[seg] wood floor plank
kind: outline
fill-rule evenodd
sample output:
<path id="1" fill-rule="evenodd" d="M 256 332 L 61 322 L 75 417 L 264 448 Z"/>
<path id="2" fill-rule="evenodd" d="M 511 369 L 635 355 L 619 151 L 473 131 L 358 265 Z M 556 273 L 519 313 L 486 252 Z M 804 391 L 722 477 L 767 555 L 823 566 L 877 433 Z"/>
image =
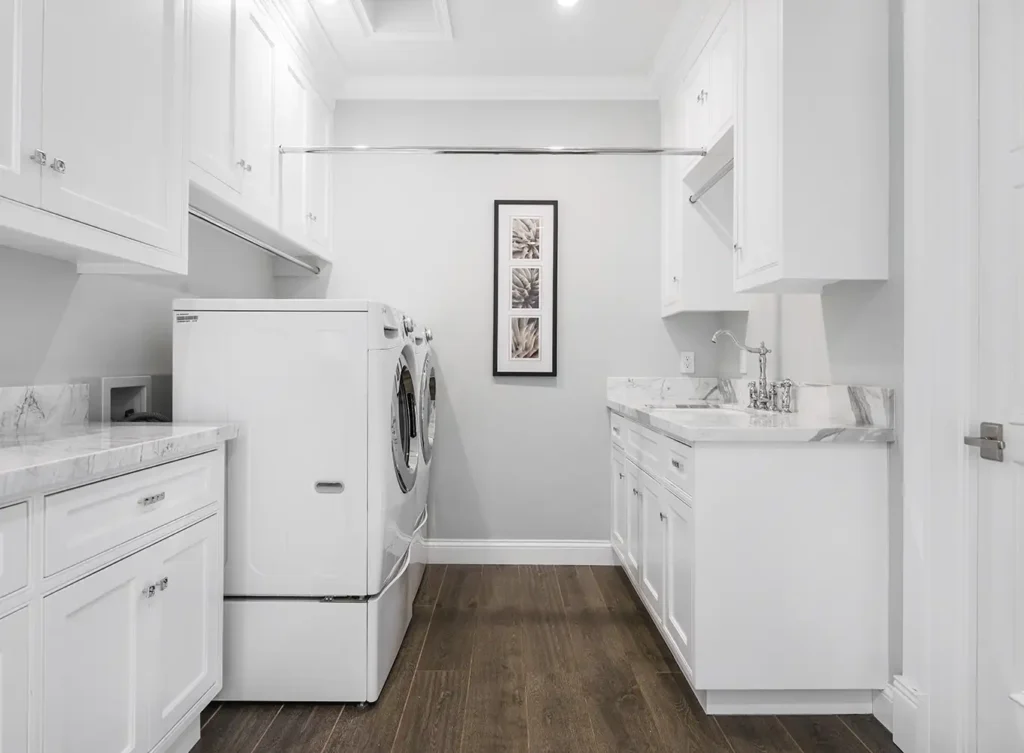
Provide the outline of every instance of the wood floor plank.
<path id="1" fill-rule="evenodd" d="M 719 716 L 715 718 L 735 753 L 810 753 L 801 750 L 776 717 L 770 716 L 745 717 L 741 716 Z"/>
<path id="2" fill-rule="evenodd" d="M 342 714 L 345 707 L 339 704 L 296 704 L 285 704 L 252 753 L 320 753 L 324 748 Z"/>
<path id="3" fill-rule="evenodd" d="M 591 571 L 600 589 L 606 605 L 612 610 L 637 611 L 637 602 L 634 598 L 634 589 L 623 569 L 618 566 L 592 566 Z"/>
<path id="4" fill-rule="evenodd" d="M 436 603 L 436 609 L 475 609 L 478 605 L 482 580 L 482 567 L 478 565 L 447 565 Z"/>
<path id="5" fill-rule="evenodd" d="M 397 733 L 429 626 L 432 607 L 414 608 L 413 618 L 394 665 L 377 702 L 362 710 L 352 705 L 345 709 L 325 749 L 325 753 L 384 753 L 391 750 Z"/>
<path id="6" fill-rule="evenodd" d="M 665 749 L 682 753 L 733 753 L 721 730 L 714 720 L 703 713 L 688 687 L 685 677 L 678 673 L 638 674 L 637 680 L 651 710 Z M 690 711 L 693 706 L 698 707 L 696 712 Z"/>
<path id="7" fill-rule="evenodd" d="M 251 753 L 269 728 L 281 709 L 283 704 L 225 703 L 201 731 L 200 749 L 205 753 Z"/>
<path id="8" fill-rule="evenodd" d="M 528 745 L 526 702 L 526 679 L 523 652 L 522 626 L 517 611 L 501 609 L 479 611 L 470 676 L 462 750 L 466 753 L 489 751 L 495 753 L 526 753 Z"/>
<path id="9" fill-rule="evenodd" d="M 872 715 L 845 715 L 840 718 L 846 724 L 862 743 L 872 753 L 902 753 L 893 741 L 892 734 Z"/>
<path id="10" fill-rule="evenodd" d="M 443 609 L 437 606 L 433 613 L 418 668 L 425 671 L 438 671 L 451 670 L 468 671 L 472 655 L 477 621 L 476 610 Z"/>
<path id="11" fill-rule="evenodd" d="M 647 612 L 612 610 L 617 619 L 616 623 L 622 633 L 627 656 L 637 675 L 643 672 L 676 672 L 681 670 Z"/>
<path id="12" fill-rule="evenodd" d="M 527 702 L 529 745 L 530 753 L 590 753 L 595 750 L 596 744 L 579 676 L 575 673 L 564 672 L 552 674 L 527 672 Z"/>
<path id="13" fill-rule="evenodd" d="M 788 716 L 779 716 L 780 722 L 794 739 L 803 753 L 865 753 L 863 744 L 837 716 Z"/>
<path id="14" fill-rule="evenodd" d="M 200 717 L 201 727 L 204 727 L 217 712 L 221 706 L 220 702 L 212 702 L 201 711 Z"/>
<path id="15" fill-rule="evenodd" d="M 523 598 L 520 608 L 524 638 L 524 654 L 527 672 L 546 674 L 561 672 L 574 672 L 577 668 L 571 636 L 554 569 L 550 567 L 532 566 L 522 566 L 520 570 L 523 586 Z"/>
<path id="16" fill-rule="evenodd" d="M 595 609 L 604 609 L 606 605 L 599 586 L 590 567 L 586 566 L 564 566 L 555 568 L 556 576 L 565 610 L 569 613 L 580 610 Z"/>
<path id="17" fill-rule="evenodd" d="M 523 586 L 518 565 L 513 565 L 486 566 L 482 570 L 481 584 L 478 605 L 479 609 L 515 609 L 520 606 L 523 596 Z"/>
<path id="18" fill-rule="evenodd" d="M 421 584 L 414 601 L 414 606 L 429 607 L 433 607 L 436 603 L 445 576 L 447 565 L 427 564 Z"/>
<path id="19" fill-rule="evenodd" d="M 454 753 L 460 749 L 463 733 L 469 676 L 468 672 L 448 671 L 417 671 L 393 749 L 395 753 Z"/>
<path id="20" fill-rule="evenodd" d="M 662 749 L 661 740 L 653 715 L 633 673 L 626 667 L 608 662 L 601 662 L 581 670 L 581 682 L 598 749 L 607 753 L 652 753 Z"/>

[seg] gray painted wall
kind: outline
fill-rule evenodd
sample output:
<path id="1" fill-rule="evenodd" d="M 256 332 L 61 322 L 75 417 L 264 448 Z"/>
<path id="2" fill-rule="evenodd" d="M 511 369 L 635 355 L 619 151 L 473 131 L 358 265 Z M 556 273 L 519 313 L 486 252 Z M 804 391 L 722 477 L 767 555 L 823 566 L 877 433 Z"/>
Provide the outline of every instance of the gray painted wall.
<path id="1" fill-rule="evenodd" d="M 154 410 L 169 411 L 172 352 L 171 300 L 180 296 L 237 297 L 273 297 L 274 289 L 270 258 L 249 245 L 193 220 L 190 225 L 190 272 L 187 277 L 154 275 L 124 276 L 78 275 L 74 264 L 19 250 L 0 248 L 0 370 L 0 386 L 87 381 L 98 387 L 101 376 L 154 374 Z"/>
<path id="2" fill-rule="evenodd" d="M 678 374 L 678 351 L 695 351 L 698 371 L 716 373 L 717 353 L 708 340 L 721 319 L 716 314 L 683 316 L 667 324 L 659 317 L 660 168 L 657 159 L 601 157 L 557 158 L 391 156 L 334 157 L 337 264 L 326 291 L 329 296 L 378 298 L 403 308 L 434 331 L 439 378 L 438 438 L 430 493 L 432 537 L 471 539 L 607 539 L 609 534 L 608 440 L 604 382 L 609 375 L 662 376 Z M 658 144 L 660 119 L 656 103 L 486 102 L 340 102 L 335 130 L 338 143 L 424 143 L 546 145 Z M 558 378 L 492 378 L 493 203 L 494 199 L 557 199 L 559 203 L 559 267 Z M 310 295 L 312 287 L 293 282 L 291 294 Z"/>

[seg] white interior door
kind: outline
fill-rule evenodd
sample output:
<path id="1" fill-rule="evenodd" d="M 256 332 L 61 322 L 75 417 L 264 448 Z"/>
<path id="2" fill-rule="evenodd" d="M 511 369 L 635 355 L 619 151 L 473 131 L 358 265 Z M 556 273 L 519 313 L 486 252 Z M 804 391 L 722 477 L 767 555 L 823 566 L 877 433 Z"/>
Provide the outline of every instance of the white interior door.
<path id="1" fill-rule="evenodd" d="M 238 58 L 237 37 L 239 0 L 193 0 L 190 38 L 191 126 L 190 159 L 196 165 L 238 193 L 241 189 L 241 170 L 237 145 L 238 129 L 237 62 Z"/>
<path id="2" fill-rule="evenodd" d="M 971 433 L 978 434 L 978 421 L 1002 423 L 1006 445 L 1003 463 L 976 457 L 979 534 L 978 549 L 978 699 L 977 720 L 979 753 L 1002 753 L 1024 750 L 1024 390 L 1024 146 L 1024 0 L 982 0 L 980 7 L 980 118 L 979 349 L 977 411 Z"/>
<path id="3" fill-rule="evenodd" d="M 0 49 L 6 52 L 0 56 L 0 195 L 26 204 L 37 205 L 40 200 L 41 163 L 46 160 L 35 152 L 43 149 L 40 138 L 43 3 L 29 0 L 0 0 Z"/>
<path id="4" fill-rule="evenodd" d="M 51 166 L 43 171 L 42 206 L 57 214 L 163 249 L 179 251 L 185 196 L 183 136 L 185 0 L 125 3 L 120 0 L 46 0 L 44 22 L 42 148 L 48 155 Z"/>
<path id="5" fill-rule="evenodd" d="M 221 621 L 223 605 L 222 570 L 222 533 L 218 517 L 212 517 L 153 546 L 154 568 L 153 581 L 159 589 L 153 600 L 156 655 L 160 665 L 154 675 L 149 707 L 151 737 L 154 742 L 161 740 L 215 683 L 221 674 Z"/>

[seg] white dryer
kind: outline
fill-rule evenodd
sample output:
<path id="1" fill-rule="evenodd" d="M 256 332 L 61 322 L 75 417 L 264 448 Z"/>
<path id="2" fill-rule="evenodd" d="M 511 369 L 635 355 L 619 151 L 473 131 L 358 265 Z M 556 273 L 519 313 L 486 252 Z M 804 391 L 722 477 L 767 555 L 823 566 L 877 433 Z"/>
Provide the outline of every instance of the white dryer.
<path id="1" fill-rule="evenodd" d="M 418 327 L 414 325 L 414 351 L 417 368 L 417 385 L 420 456 L 416 487 L 417 493 L 417 508 L 427 515 L 428 492 L 436 426 L 436 415 L 435 410 L 437 389 L 432 347 L 433 334 L 429 328 Z M 424 531 L 413 542 L 412 567 L 422 571 L 416 575 L 421 578 L 427 562 L 427 554 L 424 542 Z"/>
<path id="2" fill-rule="evenodd" d="M 413 541 L 427 521 L 416 496 L 421 454 L 415 357 L 410 320 L 387 305 L 368 301 L 190 299 L 174 301 L 174 418 L 183 421 L 223 420 L 240 424 L 240 435 L 228 454 L 225 590 L 225 658 L 223 700 L 341 702 L 377 700 L 404 636 L 423 570 L 411 567 Z"/>

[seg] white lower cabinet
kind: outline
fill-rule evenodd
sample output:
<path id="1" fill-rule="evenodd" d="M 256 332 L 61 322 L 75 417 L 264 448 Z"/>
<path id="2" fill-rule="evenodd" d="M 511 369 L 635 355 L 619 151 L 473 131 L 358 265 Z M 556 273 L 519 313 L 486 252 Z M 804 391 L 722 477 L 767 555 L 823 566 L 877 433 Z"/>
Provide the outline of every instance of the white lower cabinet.
<path id="1" fill-rule="evenodd" d="M 683 671 L 692 682 L 694 677 L 693 644 L 694 604 L 694 545 L 693 512 L 690 506 L 679 497 L 668 493 L 665 507 L 666 527 L 664 625 L 669 643 L 681 661 Z"/>
<path id="2" fill-rule="evenodd" d="M 628 532 L 628 516 L 626 499 L 627 493 L 626 470 L 626 462 L 623 450 L 613 444 L 611 463 L 611 484 L 612 518 L 611 543 L 620 558 L 624 558 L 626 553 Z"/>
<path id="3" fill-rule="evenodd" d="M 18 753 L 28 750 L 29 706 L 29 609 L 25 607 L 0 619 L 0 751 Z"/>
<path id="4" fill-rule="evenodd" d="M 656 623 L 662 623 L 664 599 L 664 586 L 666 578 L 666 517 L 662 496 L 667 494 L 653 478 L 641 471 L 639 492 L 640 504 L 641 536 L 641 566 L 640 571 L 641 593 Z"/>
<path id="5" fill-rule="evenodd" d="M 640 530 L 641 522 L 640 515 L 641 511 L 640 500 L 640 471 L 632 462 L 626 461 L 626 476 L 624 493 L 625 501 L 627 534 L 626 539 L 626 549 L 623 563 L 627 573 L 634 583 L 638 583 L 640 575 L 640 559 L 641 543 Z"/>
<path id="6" fill-rule="evenodd" d="M 80 751 L 117 751 L 121 753 L 144 753 L 154 747 L 220 679 L 220 621 L 222 593 L 221 532 L 218 516 L 211 517 L 43 598 L 43 753 L 76 753 Z"/>

